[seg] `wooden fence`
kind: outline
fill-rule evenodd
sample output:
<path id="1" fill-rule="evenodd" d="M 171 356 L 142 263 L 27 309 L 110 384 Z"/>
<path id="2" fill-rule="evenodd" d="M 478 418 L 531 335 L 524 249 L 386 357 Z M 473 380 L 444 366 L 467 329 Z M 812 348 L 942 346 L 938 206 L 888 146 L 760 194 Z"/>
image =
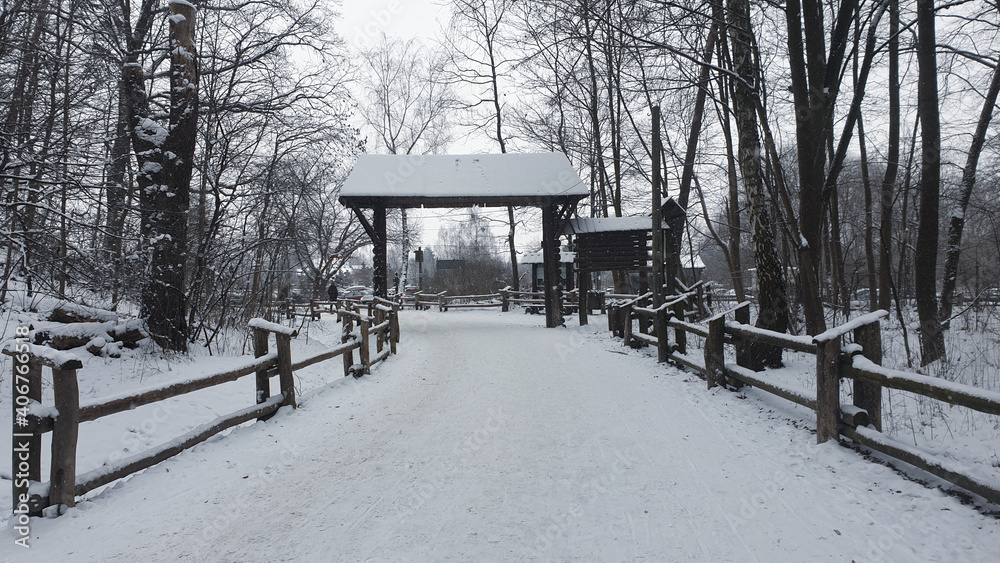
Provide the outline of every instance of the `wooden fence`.
<path id="1" fill-rule="evenodd" d="M 57 514 L 75 505 L 76 497 L 121 478 L 152 466 L 206 440 L 221 431 L 251 420 L 269 418 L 282 406 L 297 407 L 293 373 L 308 366 L 339 356 L 343 356 L 344 374 L 357 377 L 370 372 L 372 366 L 394 354 L 399 341 L 398 304 L 376 299 L 367 315 L 360 307 L 331 309 L 343 322 L 341 344 L 318 354 L 296 361 L 291 354 L 291 339 L 297 335 L 294 329 L 260 319 L 250 320 L 255 359 L 225 372 L 169 384 L 81 405 L 76 372 L 83 364 L 71 354 L 21 342 L 9 343 L 2 351 L 14 359 L 13 395 L 14 415 L 12 451 L 13 473 L 19 477 L 12 479 L 13 510 L 27 505 L 30 515 L 38 515 L 48 506 L 58 507 Z M 168 442 L 128 458 L 78 475 L 76 471 L 77 447 L 80 424 L 195 391 L 234 381 L 249 375 L 256 375 L 256 404 L 218 418 Z M 41 453 L 42 435 L 52 431 L 49 482 L 42 483 Z M 51 368 L 54 394 L 54 405 L 41 405 L 42 367 Z M 270 380 L 278 376 L 281 394 L 270 397 Z M 274 334 L 275 352 L 269 352 L 269 339 Z M 369 353 L 373 337 L 376 350 L 374 357 Z M 359 352 L 359 363 L 354 362 L 354 350 Z"/>
<path id="2" fill-rule="evenodd" d="M 667 298 L 667 303 L 655 309 L 649 307 L 650 294 L 616 302 L 609 307 L 609 331 L 634 346 L 646 344 L 657 347 L 660 361 L 670 360 L 694 371 L 707 381 L 708 388 L 723 385 L 734 388 L 749 385 L 813 410 L 817 416 L 817 441 L 821 443 L 844 436 L 867 448 L 901 460 L 984 498 L 990 502 L 1000 504 L 1000 486 L 963 473 L 961 465 L 934 456 L 882 434 L 882 388 L 905 391 L 988 414 L 1000 415 L 1000 393 L 935 378 L 881 367 L 882 349 L 880 322 L 889 313 L 880 311 L 861 316 L 816 336 L 797 336 L 759 329 L 750 325 L 750 305 L 747 301 L 698 323 L 684 321 L 685 303 L 693 297 L 689 294 Z M 816 356 L 816 391 L 801 389 L 767 379 L 767 372 L 757 372 L 749 368 L 749 348 L 753 343 L 770 345 Z M 705 339 L 701 358 L 687 354 L 686 338 L 689 333 Z M 840 383 L 843 378 L 853 379 L 853 404 L 841 404 Z M 726 345 L 735 347 L 735 363 L 726 360 Z M 669 328 L 674 329 L 674 340 L 670 341 Z M 853 342 L 843 343 L 846 336 L 852 336 Z"/>
<path id="3" fill-rule="evenodd" d="M 498 307 L 505 312 L 509 311 L 511 305 L 520 305 L 529 313 L 540 313 L 545 311 L 544 292 L 516 291 L 506 287 L 493 294 L 475 295 L 447 295 L 447 292 L 433 293 L 426 293 L 418 292 L 411 296 L 401 296 L 400 301 L 403 306 L 419 309 L 429 309 L 435 306 L 441 313 L 451 309 L 472 308 L 489 308 Z M 576 306 L 578 301 L 578 290 L 563 292 L 563 308 L 572 308 Z"/>

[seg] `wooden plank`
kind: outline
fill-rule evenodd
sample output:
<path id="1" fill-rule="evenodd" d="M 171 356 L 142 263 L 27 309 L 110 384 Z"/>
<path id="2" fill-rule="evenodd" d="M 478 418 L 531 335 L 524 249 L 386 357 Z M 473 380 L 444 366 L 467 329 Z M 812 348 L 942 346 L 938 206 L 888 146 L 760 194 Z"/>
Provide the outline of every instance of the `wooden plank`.
<path id="1" fill-rule="evenodd" d="M 839 433 L 870 449 L 877 451 L 903 461 L 982 497 L 988 501 L 1000 505 L 1000 491 L 997 487 L 969 477 L 952 468 L 946 467 L 945 462 L 932 459 L 922 452 L 917 451 L 908 445 L 895 441 L 890 438 L 865 428 L 854 428 L 843 423 L 839 428 Z"/>
<path id="2" fill-rule="evenodd" d="M 807 342 L 795 336 L 756 328 L 737 323 L 729 322 L 726 326 L 725 332 L 733 336 L 789 349 L 810 354 L 816 354 L 817 347 L 815 343 Z"/>
<path id="3" fill-rule="evenodd" d="M 131 457 L 109 466 L 104 466 L 78 476 L 75 492 L 78 497 L 94 489 L 136 472 L 153 466 L 189 448 L 202 442 L 224 430 L 256 418 L 272 415 L 282 406 L 282 397 L 274 396 L 261 404 L 246 408 L 203 425 L 176 439 L 167 442 L 153 449 Z"/>
<path id="4" fill-rule="evenodd" d="M 51 450 L 49 504 L 58 506 L 57 510 L 59 514 L 64 513 L 64 508 L 75 507 L 75 488 L 77 449 L 79 426 L 79 391 L 76 370 L 65 370 L 53 367 L 54 401 L 58 414 L 54 422 Z"/>
<path id="5" fill-rule="evenodd" d="M 866 368 L 861 361 L 868 361 L 862 357 L 854 357 L 853 362 L 849 361 L 842 367 L 844 376 L 857 379 L 862 379 L 876 383 L 883 387 L 914 393 L 988 414 L 1000 415 L 1000 400 L 996 400 L 997 393 L 945 381 L 936 382 L 933 378 L 886 369 L 876 371 L 873 363 Z"/>
<path id="6" fill-rule="evenodd" d="M 341 345 L 315 355 L 292 364 L 291 369 L 297 371 L 318 363 L 331 359 L 335 357 L 344 355 L 356 349 L 360 348 L 360 343 L 353 341 Z"/>
<path id="7" fill-rule="evenodd" d="M 202 389 L 229 382 L 265 369 L 277 366 L 277 354 L 271 353 L 237 369 L 196 380 L 185 381 L 167 385 L 131 395 L 115 398 L 104 402 L 84 406 L 80 408 L 80 422 L 92 421 L 106 416 Z"/>

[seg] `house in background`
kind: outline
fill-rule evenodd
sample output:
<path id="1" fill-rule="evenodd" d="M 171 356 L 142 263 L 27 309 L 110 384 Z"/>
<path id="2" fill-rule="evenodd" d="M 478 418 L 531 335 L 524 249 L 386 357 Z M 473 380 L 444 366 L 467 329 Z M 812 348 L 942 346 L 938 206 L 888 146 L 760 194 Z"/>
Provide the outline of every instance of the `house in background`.
<path id="1" fill-rule="evenodd" d="M 690 284 L 701 280 L 706 267 L 699 254 L 695 256 L 689 254 L 682 256 L 681 261 L 684 279 Z"/>
<path id="2" fill-rule="evenodd" d="M 520 261 L 521 265 L 526 266 L 530 266 L 531 291 L 536 292 L 544 290 L 544 267 L 543 253 L 540 251 L 525 253 Z M 560 250 L 560 270 L 563 283 L 562 290 L 567 291 L 575 289 L 574 263 L 576 259 L 576 253 L 563 249 Z"/>

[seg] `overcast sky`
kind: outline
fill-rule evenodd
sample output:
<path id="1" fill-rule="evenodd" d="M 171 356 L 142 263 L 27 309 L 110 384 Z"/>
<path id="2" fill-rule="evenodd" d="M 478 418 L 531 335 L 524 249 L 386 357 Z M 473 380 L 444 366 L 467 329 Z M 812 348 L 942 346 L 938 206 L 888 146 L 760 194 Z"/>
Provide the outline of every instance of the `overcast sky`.
<path id="1" fill-rule="evenodd" d="M 383 30 L 388 34 L 406 38 L 417 36 L 424 38 L 432 37 L 438 30 L 441 22 L 446 21 L 448 10 L 443 6 L 444 0 L 342 0 L 342 8 L 343 20 L 338 28 L 345 39 L 355 48 L 363 46 Z"/>

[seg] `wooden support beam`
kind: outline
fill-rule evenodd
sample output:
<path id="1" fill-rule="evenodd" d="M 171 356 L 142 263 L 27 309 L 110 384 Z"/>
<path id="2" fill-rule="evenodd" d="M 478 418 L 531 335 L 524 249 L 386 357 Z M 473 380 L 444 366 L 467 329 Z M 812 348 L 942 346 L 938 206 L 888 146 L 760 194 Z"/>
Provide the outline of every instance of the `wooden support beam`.
<path id="1" fill-rule="evenodd" d="M 559 237 L 557 229 L 560 221 L 560 211 L 553 202 L 542 207 L 543 237 L 542 247 L 543 252 L 544 284 L 546 327 L 553 328 L 563 325 L 561 290 L 558 284 L 558 270 L 561 265 L 559 247 Z"/>

